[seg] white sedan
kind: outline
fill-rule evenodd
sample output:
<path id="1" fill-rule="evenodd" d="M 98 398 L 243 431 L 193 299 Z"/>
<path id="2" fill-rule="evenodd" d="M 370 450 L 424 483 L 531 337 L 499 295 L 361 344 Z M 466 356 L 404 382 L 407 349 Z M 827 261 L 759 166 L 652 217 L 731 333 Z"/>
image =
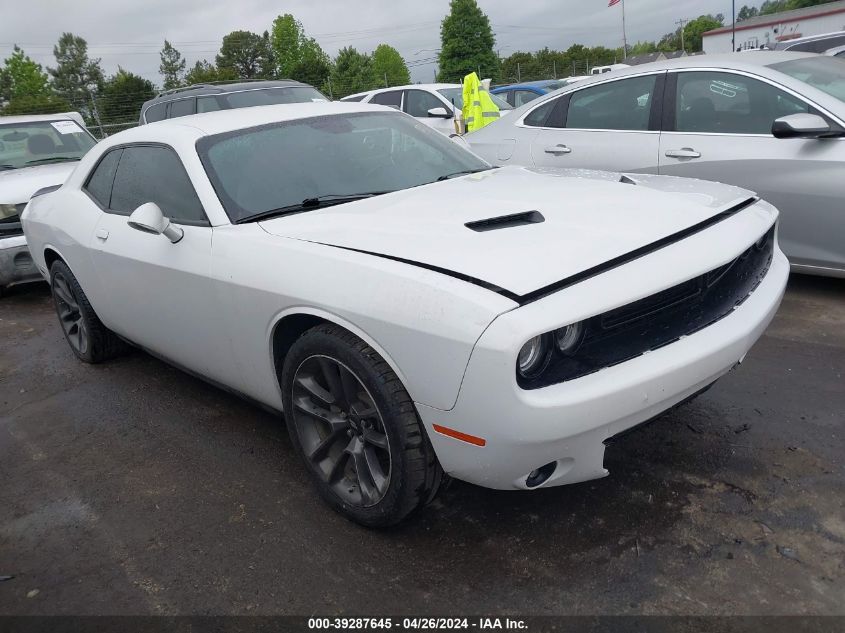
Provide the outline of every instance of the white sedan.
<path id="1" fill-rule="evenodd" d="M 455 134 L 454 116 L 456 111 L 463 109 L 463 90 L 461 84 L 437 83 L 435 84 L 417 84 L 380 89 L 350 95 L 340 100 L 344 102 L 361 102 L 388 106 L 413 116 L 426 125 L 448 136 Z M 499 115 L 503 116 L 513 109 L 503 96 L 489 94 L 499 109 Z"/>
<path id="2" fill-rule="evenodd" d="M 744 189 L 683 179 L 583 171 L 544 173 L 516 167 L 495 168 L 405 114 L 373 105 L 331 103 L 283 105 L 204 114 L 138 127 L 106 139 L 89 152 L 62 188 L 32 200 L 23 213 L 23 227 L 39 269 L 50 281 L 60 323 L 72 350 L 82 361 L 99 362 L 116 355 L 127 342 L 285 415 L 294 446 L 324 499 L 347 516 L 370 527 L 395 523 L 433 498 L 445 474 L 491 488 L 528 490 L 604 477 L 603 441 L 700 392 L 739 363 L 772 319 L 784 292 L 788 265 L 775 240 L 777 210 Z"/>

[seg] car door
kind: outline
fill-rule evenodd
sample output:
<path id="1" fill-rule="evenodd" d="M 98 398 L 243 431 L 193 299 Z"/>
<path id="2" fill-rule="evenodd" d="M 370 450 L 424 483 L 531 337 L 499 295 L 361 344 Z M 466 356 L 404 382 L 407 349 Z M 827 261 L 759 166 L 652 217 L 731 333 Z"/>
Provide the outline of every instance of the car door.
<path id="1" fill-rule="evenodd" d="M 415 89 L 409 89 L 405 91 L 403 106 L 403 110 L 408 114 L 416 118 L 426 125 L 444 134 L 450 134 L 455 133 L 453 119 L 451 114 L 452 110 L 441 101 L 441 99 L 425 90 Z M 447 117 L 434 117 L 429 115 L 428 111 L 434 108 L 442 108 L 451 116 Z"/>
<path id="2" fill-rule="evenodd" d="M 660 173 L 724 182 L 750 189 L 781 210 L 779 233 L 780 244 L 793 264 L 845 268 L 845 244 L 842 239 L 845 216 L 842 204 L 845 188 L 841 173 L 845 158 L 845 141 L 839 138 L 817 139 L 778 139 L 770 133 L 775 118 L 802 112 L 822 113 L 805 99 L 782 87 L 746 74 L 726 71 L 690 70 L 670 73 L 667 83 L 664 128 L 661 138 Z"/>
<path id="3" fill-rule="evenodd" d="M 508 102 L 516 108 L 537 99 L 542 94 L 532 90 L 518 89 L 511 92 Z"/>
<path id="4" fill-rule="evenodd" d="M 182 163 L 173 149 L 162 145 L 135 144 L 115 149 L 104 155 L 90 180 L 108 179 L 110 173 L 100 174 L 98 166 L 107 165 L 113 170 L 111 192 L 91 198 L 103 210 L 92 239 L 91 249 L 93 264 L 99 282 L 93 297 L 96 311 L 107 326 L 134 343 L 199 373 L 214 377 L 212 369 L 226 358 L 225 338 L 215 317 L 221 312 L 210 277 L 212 229 Z M 127 218 L 137 207 L 148 202 L 155 202 L 172 222 L 184 230 L 184 237 L 175 244 L 162 235 L 149 234 L 129 226 Z"/>
<path id="5" fill-rule="evenodd" d="M 622 78 L 591 85 L 564 95 L 557 99 L 557 105 L 532 141 L 530 154 L 534 165 L 540 167 L 567 167 L 590 168 L 617 171 L 656 173 L 658 168 L 659 124 L 665 73 L 661 72 Z"/>

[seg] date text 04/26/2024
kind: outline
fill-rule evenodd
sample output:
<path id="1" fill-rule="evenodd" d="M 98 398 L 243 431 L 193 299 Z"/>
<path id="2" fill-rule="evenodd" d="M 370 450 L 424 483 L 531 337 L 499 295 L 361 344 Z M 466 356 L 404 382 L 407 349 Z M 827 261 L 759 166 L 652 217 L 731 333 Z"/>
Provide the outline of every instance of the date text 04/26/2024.
<path id="1" fill-rule="evenodd" d="M 308 625 L 309 630 L 411 630 L 445 630 L 449 629 L 468 630 L 474 629 L 481 630 L 524 630 L 528 627 L 523 619 L 489 617 L 469 618 L 419 617 L 391 618 L 374 618 L 356 617 L 354 618 L 309 618 Z"/>

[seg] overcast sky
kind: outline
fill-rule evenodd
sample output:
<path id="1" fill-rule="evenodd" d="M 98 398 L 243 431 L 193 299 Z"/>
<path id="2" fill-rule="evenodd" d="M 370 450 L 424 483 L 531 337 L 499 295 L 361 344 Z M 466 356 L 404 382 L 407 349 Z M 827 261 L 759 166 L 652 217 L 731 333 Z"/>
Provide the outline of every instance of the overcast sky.
<path id="1" fill-rule="evenodd" d="M 289 0 L 285 2 L 265 0 L 76 0 L 70 4 L 59 0 L 28 0 L 14 3 L 14 10 L 10 10 L 12 0 L 4 0 L 5 8 L 0 9 L 0 58 L 6 58 L 16 42 L 35 60 L 45 66 L 55 64 L 51 49 L 62 32 L 69 31 L 87 39 L 91 56 L 101 58 L 104 70 L 111 74 L 119 65 L 160 84 L 158 52 L 166 38 L 182 52 L 190 65 L 202 58 L 213 60 L 223 36 L 234 30 L 265 31 L 279 13 L 292 13 L 331 56 L 347 44 L 367 53 L 384 41 L 398 49 L 410 66 L 413 81 L 432 81 L 436 67 L 432 60 L 439 45 L 439 24 L 448 9 L 448 0 Z M 622 13 L 620 5 L 608 9 L 606 0 L 482 0 L 478 2 L 491 21 L 502 58 L 517 50 L 532 51 L 545 47 L 564 50 L 572 44 L 622 46 Z M 628 43 L 656 39 L 675 28 L 675 21 L 708 13 L 731 14 L 731 0 L 625 0 Z"/>

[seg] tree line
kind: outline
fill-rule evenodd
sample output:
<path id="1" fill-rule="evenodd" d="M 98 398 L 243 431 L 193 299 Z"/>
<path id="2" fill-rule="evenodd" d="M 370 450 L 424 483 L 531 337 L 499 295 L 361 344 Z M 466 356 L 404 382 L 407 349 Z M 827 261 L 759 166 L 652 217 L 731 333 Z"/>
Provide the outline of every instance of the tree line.
<path id="1" fill-rule="evenodd" d="M 332 59 L 292 14 L 279 15 L 262 34 L 239 29 L 224 36 L 213 60 L 201 59 L 189 67 L 182 53 L 166 39 L 160 52 L 161 89 L 169 90 L 188 85 L 221 81 L 288 78 L 311 84 L 334 99 L 366 90 L 410 83 L 409 66 L 396 49 L 384 42 L 368 53 L 347 45 Z M 73 110 L 82 112 L 89 124 L 102 131 L 136 122 L 142 103 L 155 96 L 160 89 L 153 82 L 123 68 L 106 78 L 100 59 L 89 57 L 86 39 L 71 33 L 63 33 L 54 47 L 55 67 L 43 68 L 17 46 L 0 67 L 0 114 L 51 113 Z M 472 71 L 497 83 L 561 77 L 587 73 L 591 67 L 623 61 L 623 49 L 574 44 L 565 50 L 544 49 L 533 52 L 516 51 L 503 59 L 497 53 L 495 37 L 489 19 L 474 0 L 452 0 L 440 28 L 440 47 L 435 56 L 415 63 L 438 62 L 437 81 L 456 82 Z M 725 24 L 724 15 L 701 15 L 656 41 L 638 42 L 628 48 L 628 55 L 683 50 L 693 53 L 702 50 L 702 33 Z M 742 6 L 738 19 L 820 4 L 833 0 L 766 0 L 760 7 Z"/>

